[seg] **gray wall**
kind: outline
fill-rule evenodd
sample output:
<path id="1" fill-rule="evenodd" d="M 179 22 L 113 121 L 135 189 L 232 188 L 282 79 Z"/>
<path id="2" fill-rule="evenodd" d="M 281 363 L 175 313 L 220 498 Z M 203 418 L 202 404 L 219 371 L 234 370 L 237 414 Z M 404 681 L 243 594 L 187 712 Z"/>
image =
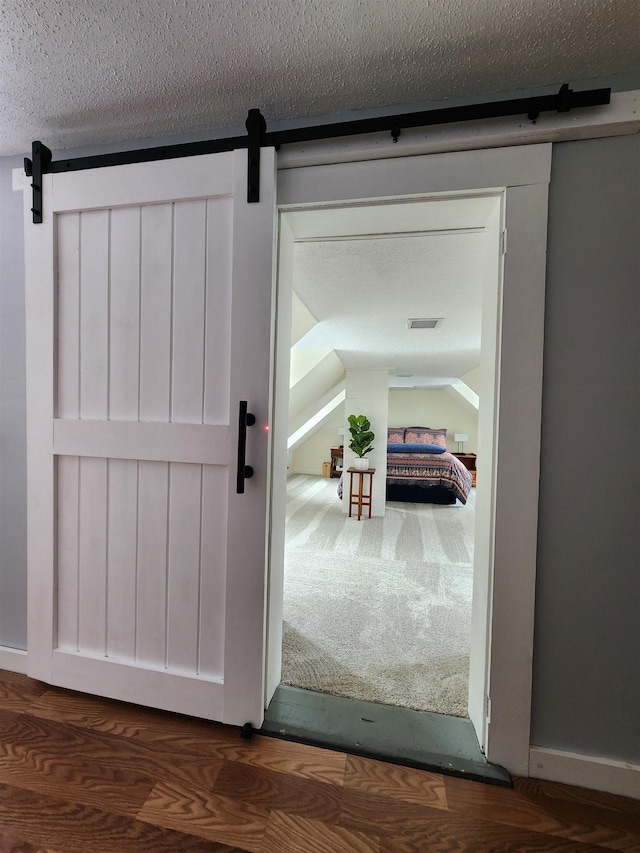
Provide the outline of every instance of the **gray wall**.
<path id="1" fill-rule="evenodd" d="M 535 636 L 532 744 L 640 763 L 640 449 L 637 442 L 640 435 L 640 137 L 633 136 L 554 145 L 550 196 L 539 530 Z"/>
<path id="2" fill-rule="evenodd" d="M 0 158 L 0 645 L 26 649 L 26 504 L 25 387 L 24 276 L 22 210 L 22 193 L 13 193 L 11 170 L 22 165 L 22 158 Z"/>
<path id="3" fill-rule="evenodd" d="M 555 145 L 551 189 L 538 578 L 534 672 L 533 739 L 534 744 L 640 762 L 639 724 L 640 692 L 640 567 L 639 455 L 634 456 L 636 435 L 640 434 L 639 365 L 640 273 L 638 257 L 640 242 L 640 137 L 626 137 Z M 0 644 L 26 647 L 23 270 L 20 195 L 11 192 L 11 168 L 22 164 L 20 158 L 0 160 Z"/>

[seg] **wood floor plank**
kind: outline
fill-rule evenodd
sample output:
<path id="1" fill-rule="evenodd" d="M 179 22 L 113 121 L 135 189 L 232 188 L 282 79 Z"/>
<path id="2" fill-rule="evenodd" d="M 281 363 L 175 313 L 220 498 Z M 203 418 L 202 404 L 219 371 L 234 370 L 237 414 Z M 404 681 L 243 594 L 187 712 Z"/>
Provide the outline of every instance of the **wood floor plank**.
<path id="1" fill-rule="evenodd" d="M 252 853 L 261 853 L 264 832 L 269 816 L 269 809 L 242 802 L 215 794 L 208 796 L 177 785 L 159 783 L 152 791 L 147 801 L 138 813 L 138 820 L 160 827 L 192 834 L 210 840 L 237 846 Z"/>
<path id="2" fill-rule="evenodd" d="M 78 694 L 56 688 L 49 690 L 29 706 L 29 715 L 36 717 L 66 723 L 98 732 L 110 734 L 180 755 L 208 756 L 214 759 L 226 759 L 288 773 L 304 779 L 313 779 L 342 786 L 347 756 L 333 751 L 258 735 L 250 740 L 241 739 L 239 729 L 210 722 L 138 707 L 110 700 Z"/>
<path id="3" fill-rule="evenodd" d="M 244 848 L 205 840 L 191 834 L 175 832 L 108 812 L 0 784 L 0 837 L 6 837 L 26 846 L 24 853 L 32 853 L 30 846 L 36 851 L 50 851 L 54 853 L 179 853 L 244 853 Z M 11 853 L 23 853 L 15 844 Z"/>
<path id="4" fill-rule="evenodd" d="M 513 791 L 262 736 L 243 740 L 238 729 L 44 686 L 25 677 L 0 671 L 0 853 L 251 853 L 436 853 L 453 850 L 474 853 L 590 853 L 607 850 L 640 851 L 640 801 L 537 780 L 515 779 Z"/>
<path id="5" fill-rule="evenodd" d="M 343 795 L 341 813 L 339 823 L 350 828 L 365 830 L 375 825 L 377 832 L 393 834 L 400 827 L 407 831 L 421 831 L 435 816 L 443 814 L 443 809 L 414 803 L 345 788 Z"/>
<path id="6" fill-rule="evenodd" d="M 284 773 L 226 760 L 217 778 L 213 791 L 216 794 L 258 806 L 298 814 L 310 819 L 318 819 L 328 823 L 335 823 L 339 819 L 342 794 L 342 788 L 322 782 L 311 780 L 302 785 L 297 777 Z"/>
<path id="7" fill-rule="evenodd" d="M 66 755 L 72 754 L 77 761 L 86 763 L 99 762 L 102 767 L 117 769 L 129 768 L 155 781 L 178 781 L 210 792 L 224 760 L 207 757 L 195 756 L 188 753 L 181 754 L 175 751 L 165 752 L 161 745 L 152 746 L 138 742 L 131 738 L 125 739 L 68 724 L 11 712 L 0 711 L 0 755 L 2 751 L 2 743 L 8 743 L 28 749 L 36 749 L 43 758 L 53 761 L 58 754 Z"/>
<path id="8" fill-rule="evenodd" d="M 207 721 L 141 707 L 118 701 L 76 693 L 59 688 L 49 688 L 43 695 L 33 702 L 29 708 L 30 715 L 56 721 L 69 723 L 79 727 L 124 738 L 131 738 L 150 745 L 163 743 L 165 751 L 175 750 L 179 752 L 223 758 L 219 748 L 223 743 L 235 744 L 239 737 L 238 729 Z"/>
<path id="9" fill-rule="evenodd" d="M 557 853 L 602 853 L 603 848 L 529 830 L 525 828 L 506 826 L 440 809 L 427 807 L 345 789 L 340 824 L 351 829 L 365 831 L 375 828 L 380 838 L 380 849 L 386 853 L 420 853 L 424 851 L 467 851 L 471 853 L 491 853 L 553 851 Z"/>
<path id="10" fill-rule="evenodd" d="M 2 746 L 4 753 L 0 759 L 0 783 L 53 797 L 60 796 L 80 804 L 100 807 L 119 815 L 135 816 L 153 788 L 153 781 L 132 772 L 104 768 L 97 764 L 91 766 L 79 764 L 73 757 L 58 756 L 53 764 L 35 752 L 26 752 L 18 748 Z M 48 764 L 45 773 L 42 769 Z"/>
<path id="11" fill-rule="evenodd" d="M 62 853 L 62 851 L 55 851 L 50 848 L 46 849 L 42 847 L 38 846 L 37 847 L 19 840 L 7 834 L 0 833 L 0 853 Z"/>
<path id="12" fill-rule="evenodd" d="M 450 777 L 445 780 L 450 811 L 471 817 L 503 824 L 620 851 L 640 851 L 640 822 L 635 815 L 582 803 L 536 796 L 516 790 L 507 789 L 499 791 L 495 787 Z"/>
<path id="13" fill-rule="evenodd" d="M 322 748 L 266 737 L 258 737 L 250 741 L 251 746 L 233 750 L 225 750 L 225 757 L 245 764 L 288 774 L 299 779 L 323 782 L 327 784 L 343 786 L 347 755 Z"/>
<path id="14" fill-rule="evenodd" d="M 449 816 L 443 817 L 431 823 L 421 831 L 400 829 L 393 835 L 384 833 L 380 834 L 380 850 L 386 853 L 442 853 L 527 853 L 604 853 L 604 848 L 594 846 L 520 829 L 509 827 L 506 832 L 497 825 L 468 819 L 459 821 Z"/>
<path id="15" fill-rule="evenodd" d="M 17 712 L 23 712 L 48 689 L 47 686 L 24 675 L 2 671 L 0 681 L 0 708 Z"/>
<path id="16" fill-rule="evenodd" d="M 434 773 L 387 763 L 357 756 L 347 756 L 344 789 L 355 790 L 412 803 L 430 806 L 436 808 L 447 809 L 446 790 L 443 777 Z"/>
<path id="17" fill-rule="evenodd" d="M 368 832 L 353 830 L 339 826 L 328 825 L 322 822 L 308 819 L 296 814 L 291 814 L 273 810 L 268 823 L 264 838 L 264 843 L 261 853 L 386 853 L 386 850 L 380 847 L 378 836 Z"/>

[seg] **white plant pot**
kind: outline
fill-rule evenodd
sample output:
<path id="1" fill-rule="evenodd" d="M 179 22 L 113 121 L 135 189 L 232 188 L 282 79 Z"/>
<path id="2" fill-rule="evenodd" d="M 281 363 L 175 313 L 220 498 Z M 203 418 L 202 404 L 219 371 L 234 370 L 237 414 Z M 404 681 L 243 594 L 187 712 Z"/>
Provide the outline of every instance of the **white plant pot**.
<path id="1" fill-rule="evenodd" d="M 359 470 L 367 470 L 369 467 L 369 459 L 365 457 L 359 457 L 354 460 L 353 467 Z"/>

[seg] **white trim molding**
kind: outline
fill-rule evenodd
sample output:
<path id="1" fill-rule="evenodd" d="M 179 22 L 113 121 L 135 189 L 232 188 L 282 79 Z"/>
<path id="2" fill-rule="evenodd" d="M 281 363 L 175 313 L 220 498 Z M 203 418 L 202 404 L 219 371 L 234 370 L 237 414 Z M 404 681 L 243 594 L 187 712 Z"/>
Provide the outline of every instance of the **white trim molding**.
<path id="1" fill-rule="evenodd" d="M 599 757 L 573 753 L 547 748 L 531 746 L 530 753 L 529 776 L 535 778 L 558 782 L 629 797 L 640 799 L 640 765 Z"/>
<path id="2" fill-rule="evenodd" d="M 539 479 L 548 191 L 551 167 L 551 145 L 543 144 L 380 160 L 364 158 L 358 162 L 284 169 L 278 173 L 278 207 L 285 222 L 287 212 L 327 207 L 340 208 L 356 204 L 479 194 L 502 196 L 500 228 L 509 228 L 509 250 L 501 256 L 496 239 L 496 268 L 503 263 L 503 276 L 496 275 L 489 327 L 495 354 L 491 368 L 496 389 L 491 406 L 492 422 L 487 435 L 492 457 L 486 466 L 485 493 L 487 544 L 484 555 L 474 564 L 474 610 L 477 640 L 472 643 L 473 702 L 471 718 L 488 760 L 503 766 L 514 775 L 527 776 L 531 730 L 531 691 Z M 282 454 L 286 449 L 286 436 L 271 433 Z M 487 696 L 491 697 L 491 720 L 485 724 Z M 482 570 L 482 585 L 475 586 Z"/>
<path id="3" fill-rule="evenodd" d="M 24 650 L 11 648 L 4 646 L 0 646 L 0 670 L 3 670 L 27 675 L 27 652 Z"/>
<path id="4" fill-rule="evenodd" d="M 569 113 L 542 113 L 534 123 L 523 116 L 512 116 L 458 123 L 448 123 L 420 128 L 403 129 L 398 141 L 394 143 L 389 132 L 374 133 L 284 145 L 278 155 L 278 169 L 292 169 L 306 166 L 447 152 L 550 143 L 640 133 L 640 90 L 612 93 L 610 104 L 594 108 L 573 110 Z"/>

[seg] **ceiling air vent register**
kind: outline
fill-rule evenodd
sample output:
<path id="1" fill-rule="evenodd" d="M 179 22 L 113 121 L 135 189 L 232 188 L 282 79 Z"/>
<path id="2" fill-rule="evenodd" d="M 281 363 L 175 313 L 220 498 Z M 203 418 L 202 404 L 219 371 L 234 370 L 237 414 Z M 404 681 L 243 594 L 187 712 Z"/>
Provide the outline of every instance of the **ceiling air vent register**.
<path id="1" fill-rule="evenodd" d="M 412 329 L 433 329 L 437 327 L 442 318 L 410 318 L 407 324 L 407 328 Z"/>

